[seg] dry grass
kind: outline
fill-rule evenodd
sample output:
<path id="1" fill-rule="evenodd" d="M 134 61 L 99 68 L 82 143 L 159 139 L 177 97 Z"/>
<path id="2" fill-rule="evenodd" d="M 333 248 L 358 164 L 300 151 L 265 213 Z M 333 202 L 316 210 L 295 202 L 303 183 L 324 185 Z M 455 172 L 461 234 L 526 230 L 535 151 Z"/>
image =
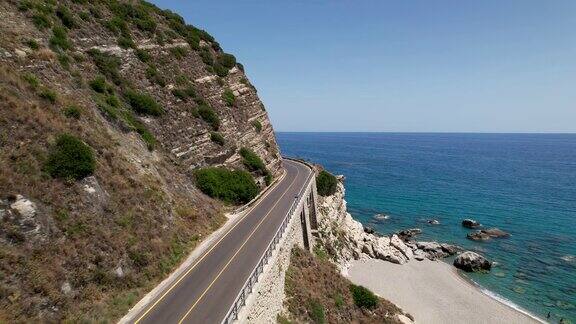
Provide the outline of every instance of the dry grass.
<path id="1" fill-rule="evenodd" d="M 350 281 L 342 277 L 334 265 L 326 260 L 318 259 L 308 252 L 295 247 L 292 251 L 291 263 L 286 273 L 286 282 L 287 306 L 289 313 L 289 317 L 297 322 L 326 323 L 400 323 L 395 315 L 404 313 L 398 307 L 386 300 L 380 298 L 376 308 L 370 310 L 357 307 L 354 302 L 350 289 Z"/>

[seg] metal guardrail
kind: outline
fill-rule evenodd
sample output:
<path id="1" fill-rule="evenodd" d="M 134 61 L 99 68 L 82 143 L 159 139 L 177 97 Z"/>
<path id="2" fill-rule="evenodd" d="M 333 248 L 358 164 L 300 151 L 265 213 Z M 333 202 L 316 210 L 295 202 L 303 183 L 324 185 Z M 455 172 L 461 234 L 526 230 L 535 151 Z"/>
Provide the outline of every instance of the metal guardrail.
<path id="1" fill-rule="evenodd" d="M 303 164 L 312 169 L 312 171 L 306 180 L 305 185 L 299 192 L 295 198 L 289 210 L 286 214 L 280 226 L 277 230 L 273 238 L 269 243 L 265 251 L 259 261 L 246 281 L 227 314 L 222 322 L 224 324 L 232 323 L 238 319 L 238 315 L 242 307 L 245 306 L 246 300 L 251 293 L 258 280 L 259 275 L 263 272 L 264 267 L 268 262 L 284 234 L 286 229 L 292 218 L 290 217 L 297 208 L 300 202 L 303 197 L 302 192 L 307 190 L 310 184 L 310 180 L 314 175 L 313 168 L 308 164 L 301 161 L 296 161 Z"/>

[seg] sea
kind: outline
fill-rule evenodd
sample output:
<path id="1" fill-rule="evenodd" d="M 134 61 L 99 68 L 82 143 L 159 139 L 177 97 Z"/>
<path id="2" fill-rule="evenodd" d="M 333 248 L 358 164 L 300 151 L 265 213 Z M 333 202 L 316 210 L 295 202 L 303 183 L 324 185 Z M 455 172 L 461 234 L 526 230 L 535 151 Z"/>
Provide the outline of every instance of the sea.
<path id="1" fill-rule="evenodd" d="M 496 264 L 489 273 L 465 274 L 468 278 L 478 284 L 485 292 L 544 319 L 549 315 L 550 323 L 557 323 L 562 319 L 567 323 L 576 323 L 576 134 L 480 134 L 458 133 L 278 133 L 277 138 L 283 155 L 305 159 L 322 165 L 332 173 L 345 176 L 346 196 L 349 211 L 355 219 L 383 234 L 390 234 L 403 229 L 418 227 L 424 231 L 417 240 L 431 240 L 455 244 L 480 253 Z M 494 239 L 482 242 L 468 240 L 466 236 L 471 230 L 461 227 L 461 221 L 466 218 L 476 219 L 486 227 L 497 227 L 511 234 L 509 238 Z M 439 220 L 439 225 L 427 224 L 430 219 Z"/>

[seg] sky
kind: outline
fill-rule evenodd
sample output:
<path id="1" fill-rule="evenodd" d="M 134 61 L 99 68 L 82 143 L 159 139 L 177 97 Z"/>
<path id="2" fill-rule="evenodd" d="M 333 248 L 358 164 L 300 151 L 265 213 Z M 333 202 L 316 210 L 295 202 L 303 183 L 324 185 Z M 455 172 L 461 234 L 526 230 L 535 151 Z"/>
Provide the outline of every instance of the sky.
<path id="1" fill-rule="evenodd" d="M 234 54 L 245 67 L 246 72 L 266 107 L 276 131 L 499 132 L 576 132 L 576 0 L 442 0 L 320 1 L 316 0 L 276 1 L 270 0 L 226 1 L 204 0 L 194 1 L 152 0 L 159 7 L 172 10 L 184 17 L 187 23 L 206 30 L 217 39 L 225 51 Z"/>

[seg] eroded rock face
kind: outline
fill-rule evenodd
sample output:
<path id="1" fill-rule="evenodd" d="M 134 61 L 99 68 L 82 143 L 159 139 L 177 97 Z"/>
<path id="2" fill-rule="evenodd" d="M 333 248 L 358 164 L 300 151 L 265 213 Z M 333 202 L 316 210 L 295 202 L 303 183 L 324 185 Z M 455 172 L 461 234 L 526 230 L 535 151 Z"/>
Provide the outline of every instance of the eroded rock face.
<path id="1" fill-rule="evenodd" d="M 480 223 L 475 220 L 471 219 L 464 219 L 462 222 L 462 226 L 467 228 L 471 228 L 471 229 L 480 227 L 481 225 Z"/>
<path id="2" fill-rule="evenodd" d="M 459 254 L 453 262 L 454 266 L 467 272 L 488 271 L 491 269 L 492 263 L 479 254 L 471 251 L 466 251 Z"/>

